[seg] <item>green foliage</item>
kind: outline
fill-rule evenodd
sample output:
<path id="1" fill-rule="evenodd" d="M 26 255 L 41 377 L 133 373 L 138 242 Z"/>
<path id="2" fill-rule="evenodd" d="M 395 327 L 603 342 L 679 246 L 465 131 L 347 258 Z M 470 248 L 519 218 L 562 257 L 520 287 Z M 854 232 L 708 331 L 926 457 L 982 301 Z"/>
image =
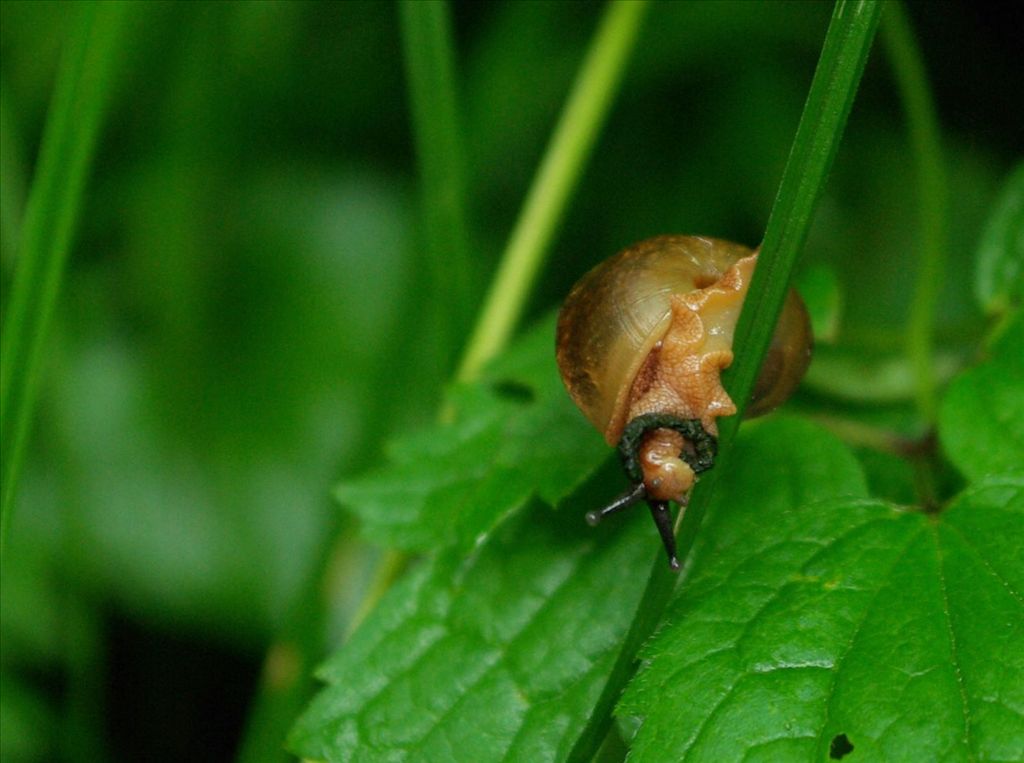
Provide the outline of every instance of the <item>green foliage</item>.
<path id="1" fill-rule="evenodd" d="M 332 761 L 397 756 L 413 759 L 477 761 L 562 759 L 575 740 L 577 731 L 589 712 L 639 600 L 641 575 L 651 558 L 649 528 L 635 516 L 628 524 L 593 533 L 581 522 L 578 511 L 553 514 L 547 506 L 536 504 L 506 522 L 469 556 L 457 547 L 424 564 L 392 590 L 347 647 L 320 670 L 330 687 L 321 693 L 293 731 L 291 744 L 305 756 Z M 603 486 L 599 483 L 584 494 L 593 501 Z"/>
<path id="2" fill-rule="evenodd" d="M 575 409 L 564 391 L 554 360 L 554 319 L 552 315 L 488 370 L 482 384 L 459 384 L 451 391 L 451 404 L 456 412 L 454 422 L 403 436 L 391 445 L 388 465 L 344 482 L 336 489 L 335 496 L 360 517 L 366 536 L 384 544 L 421 552 L 454 545 L 465 554 L 511 513 L 524 506 L 533 494 L 554 506 L 577 487 L 607 456 L 607 446 Z"/>
<path id="3" fill-rule="evenodd" d="M 813 118 L 830 147 L 811 155 L 814 172 L 786 172 L 791 211 L 771 215 L 792 246 L 768 289 L 779 296 L 793 264 L 818 334 L 813 367 L 784 415 L 745 424 L 695 491 L 679 542 L 694 548 L 681 575 L 672 575 L 644 510 L 588 528 L 581 517 L 625 487 L 612 453 L 572 406 L 554 372 L 551 312 L 581 273 L 629 242 L 660 233 L 712 234 L 756 246 L 765 231 L 829 21 L 830 3 L 389 3 L 355 0 L 343 3 L 0 3 L 0 278 L 5 340 L 2 374 L 35 401 L 0 580 L 0 756 L 4 761 L 225 759 L 283 761 L 286 729 L 297 752 L 328 759 L 590 760 L 604 740 L 600 760 L 828 759 L 974 759 L 1021 759 L 1022 414 L 1020 100 L 1007 85 L 1024 64 L 996 9 L 953 4 L 885 11 L 886 46 L 872 53 L 827 185 L 822 171 L 839 133 Z M 113 11 L 126 23 L 99 26 L 101 46 L 76 61 L 79 14 Z M 442 391 L 482 304 L 492 313 L 461 380 Z M 34 336 L 38 374 L 6 348 L 11 332 Z M 83 76 L 74 109 L 58 109 L 68 68 Z M 14 431 L 4 392 L 4 496 Z M 853 91 L 832 79 L 834 102 L 847 107 Z M 310 668 L 330 653 L 319 695 Z M 748 375 L 756 364 L 745 350 L 734 365 Z M 223 732 L 198 734 L 214 716 Z"/>
<path id="4" fill-rule="evenodd" d="M 600 500 L 609 482 L 605 473 L 554 516 L 539 505 L 509 521 L 469 558 L 458 547 L 425 565 L 388 596 L 350 644 L 321 673 L 330 683 L 298 726 L 291 740 L 303 755 L 332 761 L 400 752 L 412 758 L 456 760 L 563 759 L 588 712 L 638 602 L 643 573 L 656 549 L 647 520 L 637 516 L 595 534 L 582 523 L 580 510 Z M 744 497 L 729 489 L 720 493 L 711 514 L 726 516 L 725 525 L 742 533 L 751 527 L 731 522 L 741 496 L 754 519 L 828 496 L 860 496 L 866 491 L 856 462 L 836 439 L 801 421 L 777 420 L 753 430 L 736 448 L 741 467 L 733 478 L 750 491 Z M 768 545 L 778 535 L 761 533 Z M 820 515 L 819 523 L 828 526 L 828 515 Z"/>
<path id="5" fill-rule="evenodd" d="M 539 562 L 549 553 L 535 535 L 553 519 L 513 511 L 535 493 L 553 504 L 568 493 L 544 491 L 552 478 L 572 487 L 585 473 L 544 468 L 549 447 L 534 452 L 543 423 L 534 404 L 545 404 L 551 440 L 575 437 L 566 427 L 572 420 L 549 367 L 547 393 L 522 370 L 550 364 L 551 326 L 538 329 L 502 360 L 523 400 L 520 412 L 494 392 L 495 371 L 486 383 L 455 391 L 456 423 L 402 441 L 389 466 L 338 491 L 361 514 L 369 534 L 408 548 L 426 540 L 444 549 L 384 601 L 354 639 L 324 670 L 326 688 L 292 733 L 292 745 L 304 756 L 334 760 L 404 757 L 455 760 L 518 758 L 576 759 L 595 749 L 593 733 L 607 727 L 602 707 L 628 677 L 629 643 L 652 628 L 667 596 L 672 601 L 640 656 L 642 668 L 629 684 L 616 712 L 636 730 L 627 744 L 635 760 L 818 759 L 855 752 L 869 758 L 1011 759 L 1024 753 L 1017 685 L 1024 685 L 1024 648 L 1015 637 L 1024 626 L 1019 583 L 1024 566 L 1014 558 L 1009 530 L 1024 514 L 1024 474 L 1005 471 L 1022 460 L 1013 446 L 1024 419 L 1019 373 L 1019 323 L 1001 336 L 992 360 L 955 380 L 944 402 L 940 434 L 952 459 L 974 482 L 937 515 L 930 513 L 938 486 L 910 479 L 925 503 L 916 510 L 870 496 L 862 467 L 849 447 L 800 419 L 779 419 L 745 429 L 710 490 L 697 491 L 707 513 L 691 552 L 684 582 L 673 595 L 655 569 L 632 623 L 601 618 L 595 628 L 623 647 L 580 659 L 576 629 L 557 618 L 539 624 L 521 614 L 537 606 L 531 566 L 518 558 L 517 541 Z M 529 633 L 528 651 L 560 669 L 557 734 L 534 750 L 536 695 L 553 691 L 552 677 L 522 671 L 520 633 Z M 936 387 L 928 325 L 910 343 L 915 352 L 894 399 L 916 398 L 926 419 L 930 408 L 920 389 Z M 834 280 L 812 271 L 810 296 L 817 322 L 835 342 L 840 289 Z M 781 293 L 805 232 L 798 225 L 785 232 L 788 264 L 752 286 L 752 294 L 768 301 Z M 547 600 L 554 611 L 598 612 L 606 591 L 565 585 Z M 809 181 L 796 195 L 779 194 L 786 215 L 808 218 L 819 190 Z M 866 460 L 883 474 L 874 485 L 907 495 L 901 470 L 887 460 Z M 517 615 L 522 626 L 502 641 L 483 635 Z M 935 298 L 931 282 L 921 288 L 914 325 Z M 820 181 L 829 164 L 825 159 L 808 172 Z M 925 227 L 936 263 L 941 245 Z M 513 453 L 522 470 L 516 474 L 502 453 Z M 930 468 L 912 458 L 912 471 L 924 476 Z M 864 387 L 892 396 L 874 378 Z M 487 587 L 482 603 L 474 599 L 475 586 Z M 416 459 L 423 453 L 443 476 Z M 967 426 L 987 411 L 988 422 Z M 593 675 L 595 663 L 609 675 Z"/>
<path id="6" fill-rule="evenodd" d="M 1018 315 L 993 348 L 991 358 L 962 374 L 950 384 L 940 414 L 940 435 L 946 455 L 969 479 L 975 480 L 1024 464 L 1024 332 L 1024 317 Z"/>
<path id="7" fill-rule="evenodd" d="M 1024 163 L 1020 163 L 1006 181 L 983 233 L 977 251 L 977 276 L 975 294 L 981 306 L 987 313 L 997 314 L 1020 308 L 1024 299 Z"/>
<path id="8" fill-rule="evenodd" d="M 1024 473 L 988 478 L 969 489 L 938 518 L 864 498 L 802 499 L 807 478 L 827 484 L 836 472 L 801 474 L 782 458 L 769 461 L 778 478 L 729 482 L 727 509 L 706 522 L 690 574 L 662 628 L 644 650 L 644 667 L 624 698 L 619 712 L 644 719 L 631 747 L 636 761 L 663 760 L 668 749 L 679 759 L 823 760 L 836 736 L 844 735 L 858 754 L 870 759 L 1012 760 L 1024 755 L 1024 723 L 1017 711 L 1024 678 L 1024 651 L 1018 638 L 1024 619 L 1019 593 L 1024 567 L 1016 560 L 1011 528 L 1024 521 Z M 789 457 L 807 469 L 820 463 L 807 436 Z"/>
<path id="9" fill-rule="evenodd" d="M 813 335 L 816 343 L 830 344 L 836 341 L 839 335 L 842 317 L 843 297 L 839 280 L 835 272 L 826 266 L 819 265 L 801 272 L 797 280 L 796 287 L 804 301 L 810 317 Z"/>
<path id="10" fill-rule="evenodd" d="M 937 517 L 870 498 L 860 467 L 848 448 L 818 428 L 796 419 L 778 418 L 744 428 L 692 552 L 690 568 L 657 635 L 642 653 L 643 668 L 621 702 L 618 712 L 642 721 L 630 749 L 637 760 L 692 759 L 822 759 L 840 734 L 868 758 L 1015 759 L 1023 755 L 1024 723 L 1016 712 L 1024 682 L 1023 610 L 1019 592 L 1024 584 L 1015 531 L 1024 521 L 1024 475 L 1014 454 L 978 466 L 982 475 Z M 621 637 L 639 595 L 635 583 L 653 546 L 651 529 L 632 520 L 613 535 L 579 533 L 579 512 L 597 498 L 604 479 L 568 503 L 576 514 L 554 518 L 538 505 L 507 520 L 474 554 L 452 545 L 383 600 L 372 618 L 321 674 L 330 683 L 296 729 L 291 740 L 301 754 L 330 761 L 401 754 L 447 760 L 485 760 L 543 748 L 535 757 L 561 760 L 567 733 L 593 696 L 595 674 L 608 668 L 608 645 Z M 1024 413 L 1012 407 L 987 427 L 957 428 L 972 396 L 959 393 L 999 358 L 958 378 L 945 401 L 943 423 L 960 441 L 958 464 L 970 463 L 972 455 L 1005 452 L 988 440 L 997 423 L 1020 428 Z M 517 366 L 545 364 L 551 328 L 547 325 L 510 353 Z M 504 469 L 494 465 L 476 480 L 482 484 Z M 443 430 L 431 433 L 435 443 L 458 436 Z M 377 476 L 377 491 L 387 495 L 389 481 Z M 1015 378 L 1006 387 L 1020 393 L 1023 381 Z M 491 410 L 507 414 L 507 407 L 493 399 Z M 538 712 L 550 725 L 537 728 Z M 400 483 L 401 465 L 390 470 Z"/>
<path id="11" fill-rule="evenodd" d="M 1015 712 L 1024 680 L 1024 650 L 1016 636 L 1024 626 L 1020 597 L 1024 568 L 1018 558 L 1014 528 L 1024 521 L 1024 472 L 1007 472 L 1011 462 L 985 463 L 983 476 L 936 517 L 870 498 L 854 455 L 835 438 L 800 420 L 780 418 L 744 428 L 694 548 L 690 569 L 657 636 L 644 648 L 642 670 L 622 701 L 618 712 L 643 719 L 631 748 L 637 760 L 691 759 L 821 759 L 839 734 L 869 758 L 1013 759 L 1023 754 L 1024 724 Z M 637 599 L 637 586 L 622 586 L 622 576 L 634 581 L 650 552 L 652 531 L 633 521 L 613 538 L 586 535 L 537 506 L 516 516 L 469 557 L 457 546 L 428 564 L 386 598 L 358 635 L 322 672 L 332 686 L 323 692 L 292 735 L 297 750 L 310 757 L 338 760 L 396 752 L 429 759 L 484 760 L 529 749 L 539 732 L 530 720 L 553 692 L 559 699 L 556 728 L 573 723 L 592 694 L 595 665 L 607 670 L 607 651 L 581 653 L 581 630 L 603 646 L 621 636 Z M 545 326 L 509 354 L 517 367 L 546 363 L 551 326 Z M 1001 453 L 976 426 L 961 432 L 963 453 Z M 965 373 L 951 389 L 943 410 L 964 414 L 957 385 L 977 378 L 985 365 Z M 564 737 L 556 733 L 542 749 L 560 760 Z M 577 512 L 600 494 L 594 487 L 570 502 Z M 1001 422 L 1020 427 L 1024 414 L 1011 408 Z M 432 432 L 435 442 L 454 435 Z"/>

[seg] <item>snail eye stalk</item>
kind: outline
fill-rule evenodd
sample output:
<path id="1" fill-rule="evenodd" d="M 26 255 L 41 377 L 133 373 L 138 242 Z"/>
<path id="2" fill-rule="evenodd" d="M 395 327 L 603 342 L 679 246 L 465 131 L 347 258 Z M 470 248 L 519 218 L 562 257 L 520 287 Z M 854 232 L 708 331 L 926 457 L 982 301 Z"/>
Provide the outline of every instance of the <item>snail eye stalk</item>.
<path id="1" fill-rule="evenodd" d="M 687 447 L 679 454 L 697 474 L 710 469 L 717 454 L 717 439 L 704 429 L 698 419 L 684 419 L 668 414 L 646 414 L 635 418 L 627 424 L 618 446 L 619 456 L 626 474 L 634 486 L 601 509 L 586 514 L 586 520 L 593 527 L 606 517 L 629 507 L 642 500 L 646 500 L 669 559 L 669 566 L 677 572 L 681 567 L 676 554 L 676 542 L 671 512 L 668 501 L 652 499 L 648 493 L 641 468 L 639 451 L 644 438 L 647 433 L 660 428 L 669 428 L 681 434 Z"/>
<path id="2" fill-rule="evenodd" d="M 647 500 L 648 505 L 669 559 L 669 565 L 675 572 L 681 568 L 676 553 L 676 543 L 671 513 L 668 502 L 664 501 Z M 601 509 L 586 513 L 586 521 L 592 526 L 599 524 L 604 518 L 628 508 L 647 498 L 647 492 L 643 482 L 636 484 L 626 492 L 616 498 L 606 506 Z"/>
<path id="3" fill-rule="evenodd" d="M 595 526 L 608 516 L 630 507 L 646 497 L 646 487 L 642 482 L 638 482 L 629 490 L 616 498 L 606 506 L 598 510 L 586 513 L 586 520 L 589 525 Z"/>
<path id="4" fill-rule="evenodd" d="M 676 552 L 676 542 L 671 514 L 667 501 L 649 501 L 649 505 L 652 517 L 658 530 L 669 559 L 669 566 L 674 571 L 679 571 L 680 565 Z"/>

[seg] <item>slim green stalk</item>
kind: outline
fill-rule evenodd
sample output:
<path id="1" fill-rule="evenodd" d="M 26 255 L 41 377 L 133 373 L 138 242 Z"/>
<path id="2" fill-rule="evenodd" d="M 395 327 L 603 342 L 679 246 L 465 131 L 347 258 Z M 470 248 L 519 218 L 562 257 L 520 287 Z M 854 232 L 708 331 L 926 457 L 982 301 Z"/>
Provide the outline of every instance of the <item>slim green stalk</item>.
<path id="1" fill-rule="evenodd" d="M 916 402 L 920 415 L 929 426 L 934 426 L 937 410 L 937 384 L 934 354 L 934 321 L 941 283 L 947 243 L 945 221 L 948 209 L 947 186 L 942 155 L 938 117 L 928 84 L 924 63 L 903 4 L 895 2 L 888 4 L 882 28 L 883 38 L 905 111 L 918 188 L 918 210 L 920 230 L 920 253 L 906 336 L 907 350 L 914 373 Z"/>
<path id="2" fill-rule="evenodd" d="M 506 345 L 519 321 L 530 290 L 539 272 L 558 224 L 561 220 L 619 86 L 629 54 L 633 47 L 648 0 L 619 0 L 609 4 L 558 123 L 509 241 L 457 373 L 458 381 L 472 380 L 487 362 Z"/>
<path id="3" fill-rule="evenodd" d="M 0 267 L 13 266 L 14 254 L 17 248 L 25 198 L 25 164 L 23 154 L 23 146 L 15 115 L 15 109 L 12 105 L 12 94 L 4 79 L 0 76 Z"/>
<path id="4" fill-rule="evenodd" d="M 399 5 L 403 46 L 420 180 L 420 194 L 427 258 L 430 268 L 431 292 L 436 298 L 433 307 L 440 325 L 433 332 L 436 346 L 449 363 L 453 362 L 458 343 L 468 330 L 476 284 L 475 263 L 470 256 L 467 229 L 463 145 L 456 102 L 455 57 L 448 4 L 443 0 L 402 0 Z"/>
<path id="5" fill-rule="evenodd" d="M 97 2 L 76 5 L 78 16 L 65 49 L 43 137 L 38 164 L 27 203 L 19 247 L 18 262 L 0 341 L 0 550 L 6 536 L 38 386 L 38 372 L 73 236 L 88 171 L 95 149 L 114 66 L 115 55 L 128 3 Z"/>
<path id="6" fill-rule="evenodd" d="M 724 419 L 722 437 L 728 440 L 734 434 L 750 395 L 789 287 L 790 276 L 801 252 L 842 135 L 878 24 L 882 6 L 877 0 L 842 0 L 836 3 L 831 23 L 782 179 L 768 222 L 758 261 L 737 327 L 734 343 L 737 361 L 726 373 L 725 384 L 741 415 Z"/>
<path id="7" fill-rule="evenodd" d="M 816 204 L 822 192 L 858 86 L 882 9 L 877 0 L 839 0 L 835 7 L 819 61 L 769 221 L 754 277 L 738 324 L 735 338 L 736 360 L 725 383 L 741 413 L 719 420 L 721 455 L 715 469 L 707 473 L 697 487 L 679 525 L 678 554 L 684 564 L 714 493 L 716 481 L 728 470 L 729 448 L 738 428 L 743 407 L 748 400 L 788 288 L 789 278 L 809 229 Z M 614 705 L 636 669 L 637 652 L 658 626 L 680 578 L 671 575 L 660 552 L 655 559 L 642 600 L 600 697 L 568 759 L 574 761 L 590 760 L 610 726 Z"/>

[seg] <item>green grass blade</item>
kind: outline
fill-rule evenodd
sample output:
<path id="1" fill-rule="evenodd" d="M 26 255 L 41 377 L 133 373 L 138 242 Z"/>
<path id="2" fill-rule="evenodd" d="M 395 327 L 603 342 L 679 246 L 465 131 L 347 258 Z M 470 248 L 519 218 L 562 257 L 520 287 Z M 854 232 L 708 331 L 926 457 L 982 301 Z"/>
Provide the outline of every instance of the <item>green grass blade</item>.
<path id="1" fill-rule="evenodd" d="M 934 426 L 937 413 L 937 399 L 933 339 L 933 325 L 941 284 L 946 247 L 947 185 L 942 155 L 938 116 L 929 87 L 924 63 L 903 4 L 896 2 L 888 5 L 882 27 L 882 34 L 906 114 L 909 139 L 917 176 L 920 235 L 920 254 L 906 337 L 908 354 L 914 371 L 918 412 L 928 425 Z"/>
<path id="2" fill-rule="evenodd" d="M 594 144 L 617 90 L 647 5 L 646 0 L 620 0 L 609 4 L 573 88 L 509 241 L 457 374 L 459 381 L 470 380 L 477 375 L 485 363 L 506 345 L 519 320 L 531 287 L 539 272 L 549 245 Z"/>
<path id="3" fill-rule="evenodd" d="M 25 172 L 22 140 L 14 115 L 15 109 L 11 104 L 12 94 L 4 79 L 0 76 L 0 267 L 6 270 L 9 266 L 13 268 L 14 256 L 17 248 L 25 198 Z"/>
<path id="4" fill-rule="evenodd" d="M 469 330 L 476 287 L 475 264 L 470 256 L 466 208 L 463 145 L 457 106 L 454 58 L 450 14 L 446 0 L 402 0 L 399 5 L 404 55 L 421 187 L 420 191 L 426 247 L 436 301 L 433 306 L 441 315 L 437 347 L 443 348 L 446 362 L 452 362 L 460 340 Z"/>
<path id="5" fill-rule="evenodd" d="M 54 310 L 109 89 L 115 55 L 128 3 L 100 2 L 77 5 L 77 16 L 63 57 L 43 137 L 38 164 L 27 202 L 16 269 L 0 343 L 0 452 L 0 550 L 6 536 L 37 389 L 39 368 L 48 329 Z"/>
<path id="6" fill-rule="evenodd" d="M 769 219 L 750 290 L 736 329 L 736 362 L 725 375 L 726 388 L 742 413 L 749 398 L 788 289 L 790 278 L 811 225 L 813 214 L 828 177 L 880 17 L 882 5 L 875 0 L 840 0 L 836 5 L 820 59 Z M 741 416 L 724 419 L 721 436 L 728 441 L 735 432 Z"/>
<path id="7" fill-rule="evenodd" d="M 881 5 L 875 0 L 838 0 L 767 227 L 757 268 L 735 333 L 736 360 L 727 379 L 727 389 L 741 411 L 750 394 L 788 288 L 789 278 L 808 232 L 817 201 L 822 192 L 852 104 L 881 13 Z M 572 761 L 588 761 L 598 749 L 610 725 L 613 706 L 635 671 L 637 651 L 655 630 L 679 579 L 670 571 L 659 548 L 640 606 L 601 696 L 570 755 Z M 720 442 L 724 456 L 696 488 L 682 521 L 677 546 L 680 559 L 686 560 L 714 491 L 715 482 L 727 468 L 728 450 L 739 423 L 740 415 L 720 419 Z"/>

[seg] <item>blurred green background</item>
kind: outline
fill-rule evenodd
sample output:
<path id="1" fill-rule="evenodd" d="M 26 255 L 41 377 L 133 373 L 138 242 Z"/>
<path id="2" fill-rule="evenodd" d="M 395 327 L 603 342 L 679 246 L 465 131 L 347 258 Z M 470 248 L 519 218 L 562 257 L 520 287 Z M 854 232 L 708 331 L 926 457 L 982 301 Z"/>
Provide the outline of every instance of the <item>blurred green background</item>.
<path id="1" fill-rule="evenodd" d="M 425 261 L 397 7 L 387 2 L 150 2 L 133 6 L 46 360 L 30 446 L 4 559 L 2 587 L 2 756 L 4 760 L 227 760 L 237 752 L 266 651 L 328 562 L 331 610 L 316 642 L 335 643 L 353 614 L 377 557 L 329 499 L 333 481 L 374 464 L 390 434 L 432 421 L 461 339 L 434 331 L 447 297 Z M 633 241 L 663 232 L 701 233 L 757 244 L 773 199 L 831 10 L 830 3 L 662 2 L 651 8 L 626 79 L 530 305 L 531 319 L 550 310 L 585 268 Z M 838 332 L 822 345 L 799 404 L 812 411 L 843 405 L 863 409 L 883 398 L 897 418 L 910 394 L 904 383 L 860 389 L 857 374 L 900 359 L 917 241 L 916 195 L 901 106 L 880 45 L 872 57 L 804 257 L 805 278 L 835 274 L 843 306 Z M 478 304 L 602 9 L 600 3 L 458 2 L 453 7 Z M 973 355 L 985 324 L 968 285 L 977 241 L 994 197 L 1022 150 L 1020 11 L 957 2 L 910 5 L 943 123 L 950 182 L 950 256 L 938 326 L 939 358 L 951 368 Z M 5 1 L 0 5 L 0 115 L 2 119 L 2 292 L 6 300 L 17 263 L 18 228 L 73 4 Z"/>

